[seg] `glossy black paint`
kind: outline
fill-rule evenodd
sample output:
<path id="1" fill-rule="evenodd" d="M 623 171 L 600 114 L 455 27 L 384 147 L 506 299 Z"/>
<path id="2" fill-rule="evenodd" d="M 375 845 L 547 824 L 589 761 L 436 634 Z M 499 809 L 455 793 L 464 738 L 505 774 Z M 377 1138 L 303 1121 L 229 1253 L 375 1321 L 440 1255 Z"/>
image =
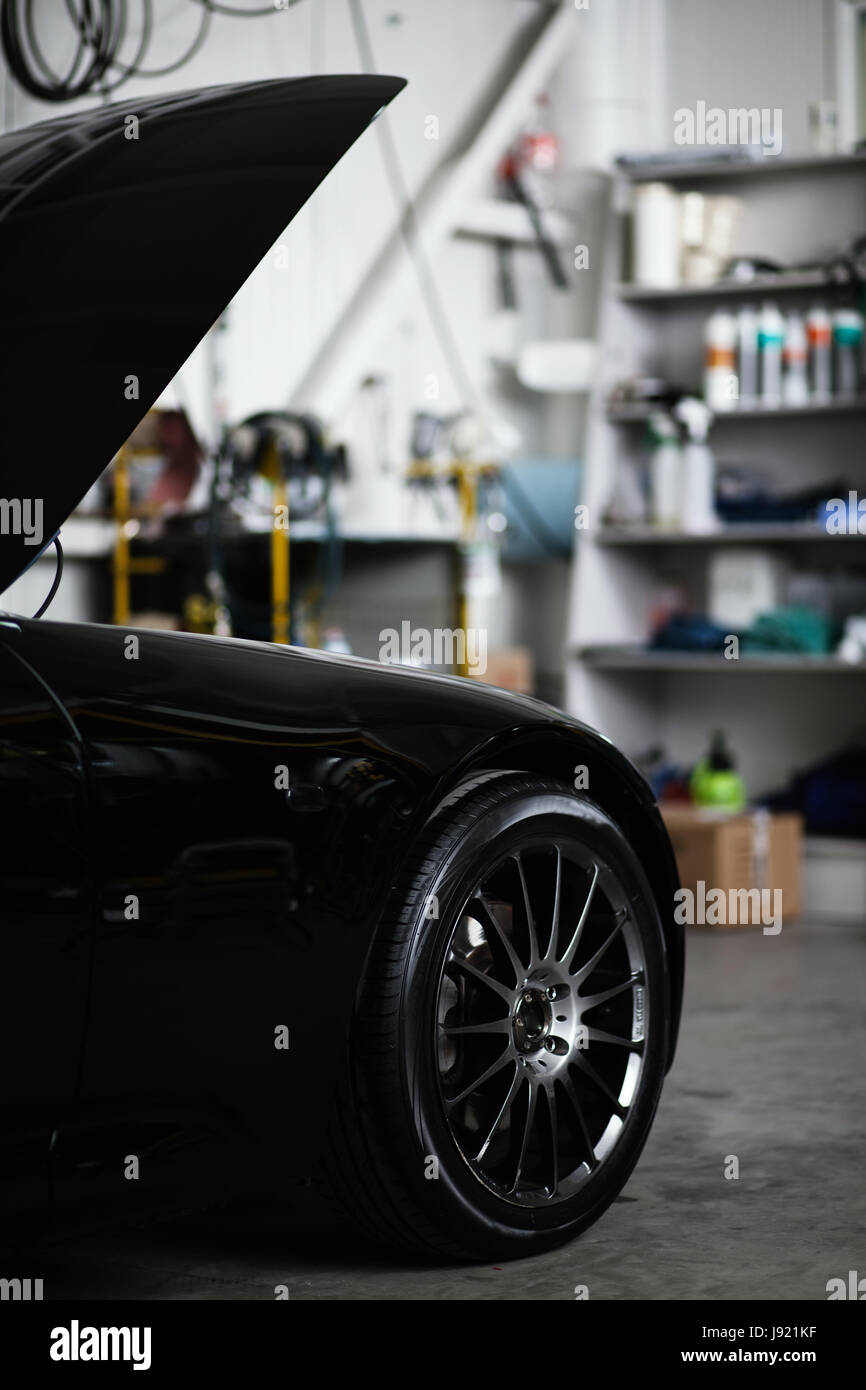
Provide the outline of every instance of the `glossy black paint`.
<path id="1" fill-rule="evenodd" d="M 84 751 L 72 725 L 47 688 L 3 638 L 7 629 L 0 627 L 0 823 L 3 827 L 2 880 L 3 967 L 0 973 L 0 1039 L 3 1061 L 0 1137 L 0 1231 L 18 1210 L 45 1207 L 50 1196 L 49 1155 L 53 1131 L 73 1103 L 79 1086 L 91 961 L 94 885 L 88 862 L 88 795 Z"/>
<path id="2" fill-rule="evenodd" d="M 470 682 L 290 648 L 186 635 L 21 620 L 0 628 L 2 667 L 37 672 L 26 698 L 3 682 L 0 797 L 13 813 L 20 797 L 20 758 L 41 760 L 45 787 L 34 787 L 13 843 L 21 853 L 13 913 L 5 918 L 7 981 L 14 981 L 14 1017 L 38 1034 L 48 999 L 60 999 L 69 1053 L 54 1072 L 44 1050 L 17 1049 L 24 1062 L 17 1093 L 40 1102 L 34 1134 L 54 1136 L 49 1167 L 55 1198 L 67 1208 L 129 1209 L 131 1188 L 122 1171 L 128 1154 L 141 1159 L 135 1198 L 154 1202 L 252 1186 L 276 1189 L 313 1169 L 331 1106 L 367 950 L 401 862 L 418 832 L 454 786 L 486 769 L 548 770 L 569 786 L 577 763 L 588 765 L 591 794 L 620 821 L 643 862 L 665 925 L 669 975 L 672 1056 L 682 987 L 682 929 L 672 922 L 676 869 L 648 788 L 629 763 L 602 737 L 544 705 Z M 86 1037 L 77 1085 L 70 1062 L 82 1032 L 82 994 L 87 994 Z M 274 1029 L 290 1029 L 289 1051 L 274 1049 Z M 83 941 L 90 933 L 93 970 L 88 979 Z M 72 849 L 66 841 L 71 811 L 77 815 Z M 288 769 L 289 791 L 278 787 L 282 767 Z"/>
<path id="3" fill-rule="evenodd" d="M 502 769 L 548 772 L 569 786 L 577 764 L 588 766 L 591 794 L 625 830 L 643 864 L 664 924 L 669 984 L 669 1057 L 673 1054 L 682 992 L 683 932 L 672 920 L 676 872 L 668 840 L 646 783 L 606 739 L 548 707 L 468 682 L 280 647 L 182 635 L 0 617 L 0 811 L 3 815 L 0 1148 L 0 1237 L 46 1203 L 86 1218 L 257 1187 L 280 1190 L 313 1169 L 329 1116 L 368 951 L 398 872 L 418 833 L 451 791 L 469 778 Z M 4 420 L 3 496 L 43 499 L 45 541 L 57 529 L 277 235 L 371 118 L 403 85 L 399 78 L 348 77 L 243 85 L 89 111 L 0 139 L 0 372 L 11 409 Z M 0 537 L 0 591 L 39 551 L 5 528 Z M 68 447 L 39 453 L 45 410 L 67 431 Z M 279 1028 L 290 1030 L 287 1051 L 273 1045 Z M 129 114 L 138 119 L 138 140 L 124 135 Z"/>
<path id="4" fill-rule="evenodd" d="M 0 492 L 5 499 L 39 499 L 43 504 L 43 541 L 48 542 L 295 214 L 381 108 L 405 85 L 401 78 L 354 75 L 241 84 L 99 107 L 0 137 L 0 376 L 6 403 Z M 32 561 L 39 550 L 22 535 L 0 534 L 0 593 Z M 45 414 L 52 420 L 57 437 L 45 447 Z"/>

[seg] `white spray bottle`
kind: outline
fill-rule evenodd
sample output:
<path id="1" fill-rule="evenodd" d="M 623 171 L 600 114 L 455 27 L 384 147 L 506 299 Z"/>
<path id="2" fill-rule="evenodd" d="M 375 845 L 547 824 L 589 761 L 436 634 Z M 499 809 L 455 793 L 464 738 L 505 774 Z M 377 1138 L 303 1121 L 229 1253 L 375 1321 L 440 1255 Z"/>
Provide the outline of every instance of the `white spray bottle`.
<path id="1" fill-rule="evenodd" d="M 674 415 L 685 428 L 686 440 L 683 452 L 681 518 L 681 527 L 686 533 L 703 534 L 717 530 L 719 523 L 715 508 L 715 460 L 707 440 L 713 413 L 704 402 L 694 397 L 684 397 L 674 408 Z"/>
<path id="2" fill-rule="evenodd" d="M 648 423 L 648 439 L 653 446 L 650 458 L 649 478 L 650 484 L 650 507 L 652 520 L 659 527 L 675 529 L 680 523 L 680 503 L 682 483 L 682 455 L 676 425 L 672 418 L 666 412 L 659 410 L 653 412 Z"/>

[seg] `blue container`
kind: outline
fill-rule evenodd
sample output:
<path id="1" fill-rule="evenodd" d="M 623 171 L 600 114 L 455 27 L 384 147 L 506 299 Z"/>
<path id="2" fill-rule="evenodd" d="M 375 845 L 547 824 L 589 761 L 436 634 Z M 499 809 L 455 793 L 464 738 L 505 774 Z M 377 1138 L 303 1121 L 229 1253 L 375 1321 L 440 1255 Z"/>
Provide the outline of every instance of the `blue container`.
<path id="1" fill-rule="evenodd" d="M 502 557 L 507 562 L 538 562 L 556 557 L 566 559 L 570 556 L 575 539 L 574 510 L 579 498 L 583 467 L 579 460 L 543 457 L 512 460 L 501 469 L 499 489 L 503 511 L 508 523 L 503 539 Z"/>

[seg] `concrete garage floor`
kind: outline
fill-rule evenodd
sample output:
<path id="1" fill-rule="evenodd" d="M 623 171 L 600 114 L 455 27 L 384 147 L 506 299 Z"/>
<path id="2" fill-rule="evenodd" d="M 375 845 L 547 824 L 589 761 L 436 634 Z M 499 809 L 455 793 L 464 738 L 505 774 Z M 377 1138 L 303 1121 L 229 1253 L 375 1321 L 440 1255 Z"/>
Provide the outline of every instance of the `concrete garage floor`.
<path id="1" fill-rule="evenodd" d="M 680 1047 L 647 1148 L 623 1195 L 593 1229 L 568 1247 L 550 1255 L 499 1267 L 427 1267 L 376 1251 L 342 1232 L 275 1227 L 270 1213 L 244 1213 L 214 1229 L 213 1217 L 198 1217 L 150 1229 L 122 1230 L 55 1246 L 39 1254 L 47 1298 L 68 1296 L 159 1299 L 273 1299 L 275 1284 L 287 1284 L 292 1299 L 573 1299 L 576 1284 L 588 1285 L 590 1299 L 826 1299 L 826 1280 L 854 1269 L 866 1273 L 866 1184 L 863 1179 L 866 1122 L 866 927 L 796 923 L 774 938 L 752 929 L 690 930 L 685 1015 Z M 739 1158 L 739 1180 L 723 1177 L 727 1155 Z"/>

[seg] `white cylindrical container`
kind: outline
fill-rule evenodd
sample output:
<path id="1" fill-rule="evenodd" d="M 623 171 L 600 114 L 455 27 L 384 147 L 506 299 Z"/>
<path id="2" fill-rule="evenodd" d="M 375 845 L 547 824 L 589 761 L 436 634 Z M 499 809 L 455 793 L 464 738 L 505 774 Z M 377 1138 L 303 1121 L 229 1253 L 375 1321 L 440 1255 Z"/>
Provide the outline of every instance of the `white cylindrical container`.
<path id="1" fill-rule="evenodd" d="M 833 336 L 835 395 L 843 397 L 859 394 L 861 388 L 862 368 L 863 318 L 857 309 L 841 307 L 833 312 Z"/>
<path id="2" fill-rule="evenodd" d="M 832 323 L 830 313 L 824 305 L 819 304 L 812 307 L 807 316 L 806 322 L 809 356 L 809 379 L 811 394 L 814 400 L 825 400 L 830 397 L 832 390 Z"/>
<path id="3" fill-rule="evenodd" d="M 677 286 L 681 278 L 681 196 L 669 185 L 654 182 L 636 186 L 634 197 L 633 234 L 633 281 L 646 287 L 669 288 Z"/>
<path id="4" fill-rule="evenodd" d="M 777 407 L 782 403 L 782 357 L 785 334 L 785 321 L 777 306 L 773 303 L 767 301 L 762 307 L 760 316 L 758 341 L 759 349 L 759 371 L 762 403 L 766 406 Z"/>
<path id="5" fill-rule="evenodd" d="M 668 415 L 662 412 L 655 412 L 649 422 L 650 438 L 654 445 L 650 460 L 650 499 L 652 520 L 658 526 L 670 529 L 679 525 L 682 482 L 682 457 L 676 427 Z"/>
<path id="6" fill-rule="evenodd" d="M 737 323 L 734 315 L 724 310 L 716 310 L 706 322 L 705 335 L 704 396 L 707 406 L 715 413 L 735 410 L 739 403 L 739 385 L 736 367 Z"/>
<path id="7" fill-rule="evenodd" d="M 790 312 L 787 319 L 783 357 L 784 366 L 783 399 L 787 405 L 798 406 L 806 404 L 809 397 L 807 371 L 807 335 L 803 318 L 799 313 Z"/>
<path id="8" fill-rule="evenodd" d="M 754 406 L 758 398 L 758 327 L 759 323 L 757 311 L 750 305 L 745 305 L 739 311 L 737 317 L 739 392 L 739 398 L 742 405 Z"/>
<path id="9" fill-rule="evenodd" d="M 682 478 L 680 524 L 683 531 L 692 534 L 706 534 L 718 529 L 718 519 L 715 508 L 715 463 L 712 451 L 707 441 L 712 415 L 705 403 L 695 398 L 686 397 L 674 408 L 674 414 L 685 426 L 687 437 L 682 453 Z"/>
<path id="10" fill-rule="evenodd" d="M 699 441 L 688 441 L 683 448 L 682 459 L 683 484 L 681 510 L 681 526 L 683 531 L 692 534 L 708 534 L 718 529 L 718 519 L 715 509 L 715 462 L 713 453 L 708 443 Z"/>

